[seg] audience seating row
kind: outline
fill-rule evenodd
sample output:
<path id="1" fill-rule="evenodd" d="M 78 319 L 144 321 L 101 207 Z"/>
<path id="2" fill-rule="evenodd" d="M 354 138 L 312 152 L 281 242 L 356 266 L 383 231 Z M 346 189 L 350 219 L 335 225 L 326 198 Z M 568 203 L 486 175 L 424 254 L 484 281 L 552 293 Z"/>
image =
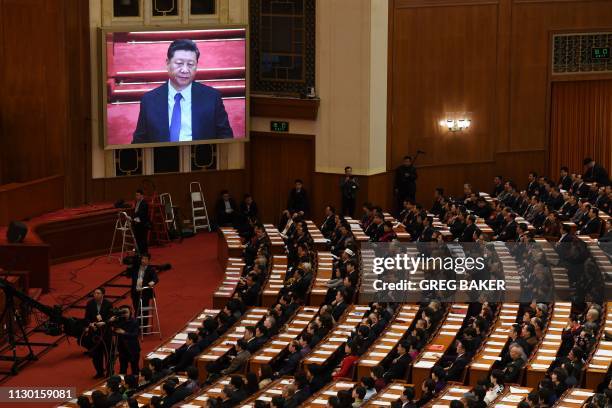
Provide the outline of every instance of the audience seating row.
<path id="1" fill-rule="evenodd" d="M 594 389 L 603 382 L 612 365 L 612 341 L 600 339 L 598 344 L 594 347 L 594 351 L 586 370 L 586 388 Z M 612 301 L 608 301 L 606 305 L 606 310 L 601 319 L 606 319 L 602 323 L 604 333 L 612 333 Z"/>
<path id="2" fill-rule="evenodd" d="M 232 257 L 227 259 L 225 270 L 224 277 L 218 288 L 213 294 L 213 308 L 222 308 L 227 302 L 233 296 L 239 282 L 245 263 L 241 258 L 236 258 Z"/>
<path id="3" fill-rule="evenodd" d="M 272 255 L 272 264 L 269 276 L 262 292 L 262 300 L 261 305 L 264 307 L 269 307 L 275 304 L 280 291 L 284 286 L 284 282 L 288 268 L 288 261 L 286 255 Z"/>
<path id="4" fill-rule="evenodd" d="M 331 279 L 333 271 L 333 257 L 331 252 L 317 251 L 317 262 L 316 275 L 313 276 L 313 284 L 310 293 L 308 303 L 310 305 L 320 305 L 324 302 L 328 289 L 327 282 Z"/>

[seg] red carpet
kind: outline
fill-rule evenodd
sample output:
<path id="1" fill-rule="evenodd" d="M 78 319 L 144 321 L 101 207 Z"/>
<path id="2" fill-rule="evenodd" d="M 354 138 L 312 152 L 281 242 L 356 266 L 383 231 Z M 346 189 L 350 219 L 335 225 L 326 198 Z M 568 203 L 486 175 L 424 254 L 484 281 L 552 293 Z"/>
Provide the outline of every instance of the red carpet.
<path id="1" fill-rule="evenodd" d="M 169 338 L 199 311 L 212 305 L 212 294 L 222 279 L 223 273 L 217 261 L 217 234 L 201 233 L 195 237 L 160 248 L 151 248 L 153 263 L 171 263 L 174 269 L 161 273 L 157 293 L 163 338 Z M 64 341 L 58 347 L 24 369 L 15 377 L 2 384 L 3 387 L 31 386 L 77 387 L 78 392 L 92 387 L 98 380 L 93 380 L 94 370 L 90 359 L 83 354 L 84 350 L 71 339 L 69 343 Z M 53 266 L 51 270 L 51 281 L 52 291 L 40 299 L 42 303 L 50 305 L 60 302 L 62 296 L 84 294 L 123 270 L 115 260 L 111 264 L 105 257 L 94 261 L 92 265 L 78 272 L 74 283 L 70 279 L 72 272 L 92 262 L 93 258 Z M 147 336 L 142 343 L 141 357 L 145 355 L 161 342 L 158 336 Z M 0 404 L 0 406 L 39 407 L 53 407 L 58 403 L 18 404 Z M 43 335 L 37 336 L 35 340 L 52 339 Z"/>

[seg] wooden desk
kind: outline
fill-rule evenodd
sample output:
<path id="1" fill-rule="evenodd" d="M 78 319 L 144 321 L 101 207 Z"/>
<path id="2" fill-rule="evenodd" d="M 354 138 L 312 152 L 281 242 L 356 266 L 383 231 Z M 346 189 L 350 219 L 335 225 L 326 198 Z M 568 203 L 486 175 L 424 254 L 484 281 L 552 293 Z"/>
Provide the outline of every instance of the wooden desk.
<path id="1" fill-rule="evenodd" d="M 594 352 L 591 359 L 586 368 L 586 387 L 592 389 L 596 389 L 597 386 L 603 382 L 612 363 L 612 341 L 607 341 L 600 337 L 598 344 L 594 348 Z M 605 314 L 602 314 L 602 319 L 606 319 L 602 323 L 604 328 L 604 332 L 612 332 L 612 300 L 606 303 L 606 310 Z"/>
<path id="2" fill-rule="evenodd" d="M 526 367 L 527 371 L 526 381 L 526 385 L 533 388 L 537 387 L 540 380 L 544 378 L 546 373 L 556 357 L 562 342 L 561 338 L 563 329 L 566 327 L 571 311 L 571 303 L 563 302 L 555 302 L 548 326 L 545 330 L 544 335 L 537 350 L 532 356 Z"/>
<path id="3" fill-rule="evenodd" d="M 162 396 L 163 392 L 162 390 L 162 386 L 165 381 L 165 378 L 159 382 L 155 384 L 144 389 L 133 396 L 137 401 L 140 406 L 149 406 L 151 399 L 155 396 Z M 176 375 L 179 381 L 178 386 L 184 384 L 188 379 L 186 376 Z"/>
<path id="4" fill-rule="evenodd" d="M 515 258 L 511 254 L 507 245 L 503 242 L 496 241 L 492 243 L 500 261 L 504 275 L 505 287 L 505 298 L 509 300 L 519 300 L 521 293 L 521 280 L 518 265 Z"/>
<path id="5" fill-rule="evenodd" d="M 350 217 L 346 217 L 345 220 L 349 223 L 352 232 L 355 237 L 356 242 L 365 242 L 369 241 L 369 238 L 364 232 L 360 225 L 358 220 L 355 220 Z"/>
<path id="6" fill-rule="evenodd" d="M 501 305 L 500 311 L 489 336 L 484 340 L 483 345 L 469 366 L 469 384 L 473 386 L 477 385 L 479 380 L 486 378 L 489 374 L 495 362 L 501 359 L 502 351 L 508 342 L 512 331 L 512 326 L 516 321 L 519 316 L 519 303 L 505 303 Z"/>
<path id="7" fill-rule="evenodd" d="M 385 212 L 383 213 L 384 221 L 390 221 L 393 225 L 393 230 L 396 234 L 398 241 L 403 242 L 411 242 L 411 235 L 406 230 L 404 225 L 402 224 L 389 213 Z"/>
<path id="8" fill-rule="evenodd" d="M 203 353 L 198 356 L 194 364 L 198 367 L 200 382 L 204 382 L 208 375 L 207 368 L 208 364 L 216 361 L 222 357 L 233 348 L 239 338 L 243 337 L 246 326 L 256 326 L 259 321 L 267 314 L 267 309 L 263 308 L 251 308 L 246 312 L 236 324 L 225 333 Z"/>
<path id="9" fill-rule="evenodd" d="M 566 391 L 557 401 L 554 406 L 556 407 L 573 408 L 578 408 L 582 407 L 586 403 L 588 399 L 594 395 L 594 393 L 592 390 L 586 389 L 573 388 Z"/>
<path id="10" fill-rule="evenodd" d="M 553 266 L 559 264 L 559 256 L 554 247 L 554 244 L 548 241 L 544 238 L 536 238 L 535 240 L 540 246 L 545 255 L 547 260 L 551 265 L 551 270 L 554 286 L 554 292 L 557 299 L 565 300 L 569 300 L 573 292 L 570 287 L 568 278 L 567 269 L 557 266 Z"/>
<path id="11" fill-rule="evenodd" d="M 328 400 L 333 396 L 337 396 L 338 392 L 345 390 L 351 390 L 357 383 L 355 382 L 342 380 L 338 380 L 329 384 L 323 388 L 318 392 L 312 395 L 308 400 L 304 402 L 304 406 L 309 407 L 323 407 L 327 406 Z"/>
<path id="12" fill-rule="evenodd" d="M 286 250 L 285 243 L 280 233 L 273 224 L 263 224 L 264 228 L 270 240 L 271 244 L 271 253 L 279 255 L 282 254 L 286 254 Z"/>
<path id="13" fill-rule="evenodd" d="M 413 385 L 400 381 L 394 381 L 389 384 L 383 389 L 368 400 L 362 407 L 369 407 L 367 408 L 390 406 L 392 402 L 393 402 L 400 398 L 405 388 Z"/>
<path id="14" fill-rule="evenodd" d="M 287 323 L 283 327 L 280 333 L 269 340 L 259 351 L 252 355 L 249 361 L 249 371 L 257 373 L 260 367 L 264 365 L 268 365 L 277 358 L 280 353 L 290 344 L 292 340 L 296 340 L 304 331 L 308 325 L 315 319 L 319 312 L 319 307 L 302 306 L 298 310 L 293 318 Z"/>
<path id="15" fill-rule="evenodd" d="M 190 408 L 203 407 L 207 406 L 207 401 L 210 399 L 215 399 L 221 397 L 221 393 L 224 386 L 230 384 L 231 378 L 230 376 L 226 376 L 219 379 L 210 385 L 201 389 L 197 394 L 189 396 L 184 403 L 179 406 L 182 408 Z"/>
<path id="16" fill-rule="evenodd" d="M 329 249 L 329 243 L 327 239 L 323 235 L 320 230 L 312 220 L 306 220 L 307 229 L 311 236 L 314 242 L 314 251 L 324 251 Z"/>
<path id="17" fill-rule="evenodd" d="M 218 288 L 213 294 L 213 307 L 219 309 L 223 308 L 232 297 L 234 294 L 242 273 L 245 263 L 239 258 L 230 257 L 226 261 L 224 277 Z"/>
<path id="18" fill-rule="evenodd" d="M 273 397 L 280 396 L 282 395 L 284 389 L 289 385 L 294 383 L 294 377 L 283 377 L 285 378 L 278 379 L 269 384 L 265 389 L 261 390 L 252 396 L 242 403 L 238 405 L 241 408 L 253 408 L 255 405 L 255 401 L 259 400 L 264 401 L 270 403 Z M 190 408 L 189 406 L 184 408 Z"/>
<path id="19" fill-rule="evenodd" d="M 468 310 L 468 304 L 452 304 L 439 330 L 432 340 L 426 345 L 424 349 L 414 362 L 412 370 L 412 382 L 419 386 L 414 390 L 419 398 L 422 393 L 420 386 L 425 379 L 429 378 L 431 369 L 441 358 L 454 342 L 459 331 L 465 323 Z"/>
<path id="20" fill-rule="evenodd" d="M 267 281 L 262 292 L 262 300 L 261 305 L 265 307 L 270 307 L 274 305 L 279 295 L 280 290 L 284 287 L 284 281 L 287 273 L 288 265 L 287 255 L 273 255 L 271 268 L 268 280 Z"/>
<path id="21" fill-rule="evenodd" d="M 242 259 L 244 248 L 242 241 L 236 229 L 229 227 L 221 227 L 218 231 L 219 238 L 218 249 L 218 259 L 221 265 L 221 267 L 225 269 L 228 258 L 235 258 Z"/>
<path id="22" fill-rule="evenodd" d="M 400 308 L 398 312 L 385 330 L 376 341 L 361 358 L 357 361 L 357 374 L 358 378 L 365 376 L 369 376 L 372 368 L 378 365 L 395 349 L 402 338 L 409 330 L 415 319 L 419 310 L 419 305 L 404 304 Z"/>
<path id="23" fill-rule="evenodd" d="M 157 357 L 163 361 L 166 359 L 185 343 L 188 333 L 193 332 L 197 332 L 197 329 L 202 326 L 203 321 L 208 317 L 216 317 L 221 310 L 216 309 L 204 309 L 199 313 L 180 330 L 173 335 L 169 340 L 167 340 L 147 355 L 144 360 L 147 361 Z"/>
<path id="24" fill-rule="evenodd" d="M 527 399 L 528 395 L 532 390 L 532 388 L 526 387 L 510 386 L 506 386 L 504 390 L 493 403 L 488 406 L 495 408 L 516 408 L 519 404 L 521 402 Z"/>
<path id="25" fill-rule="evenodd" d="M 317 253 L 317 263 L 316 274 L 313 280 L 313 284 L 309 294 L 308 301 L 308 305 L 318 306 L 323 304 L 328 290 L 327 283 L 332 278 L 333 268 L 333 258 L 331 252 L 320 252 Z"/>
<path id="26" fill-rule="evenodd" d="M 446 386 L 446 388 L 441 391 L 438 396 L 431 401 L 428 406 L 439 408 L 445 407 L 449 407 L 451 402 L 454 400 L 461 400 L 464 394 L 469 392 L 472 390 L 472 386 L 467 386 L 457 385 L 452 384 Z"/>
<path id="27" fill-rule="evenodd" d="M 345 344 L 350 334 L 363 319 L 365 315 L 370 309 L 368 306 L 350 305 L 345 313 L 333 331 L 324 338 L 311 352 L 304 360 L 304 365 L 307 367 L 313 364 L 321 365 L 325 364 L 336 351 Z"/>

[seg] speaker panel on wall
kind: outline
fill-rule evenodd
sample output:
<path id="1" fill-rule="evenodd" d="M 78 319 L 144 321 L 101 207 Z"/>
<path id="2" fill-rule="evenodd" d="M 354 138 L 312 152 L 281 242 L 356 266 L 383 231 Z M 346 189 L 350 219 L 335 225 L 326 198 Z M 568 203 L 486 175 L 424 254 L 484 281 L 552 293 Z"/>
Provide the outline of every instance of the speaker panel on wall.
<path id="1" fill-rule="evenodd" d="M 217 169 L 217 145 L 213 144 L 206 144 L 202 145 L 195 145 L 191 146 L 191 171 L 198 171 L 213 170 Z"/>
<path id="2" fill-rule="evenodd" d="M 121 149 L 114 151 L 116 177 L 117 176 L 143 175 L 142 154 L 142 149 Z"/>

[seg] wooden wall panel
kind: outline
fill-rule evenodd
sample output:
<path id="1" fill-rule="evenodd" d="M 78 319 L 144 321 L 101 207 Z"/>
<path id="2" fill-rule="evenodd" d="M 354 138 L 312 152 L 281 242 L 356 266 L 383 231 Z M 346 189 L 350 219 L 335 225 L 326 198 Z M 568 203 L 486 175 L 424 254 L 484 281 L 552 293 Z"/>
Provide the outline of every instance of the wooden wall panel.
<path id="1" fill-rule="evenodd" d="M 550 88 L 548 84 L 549 78 L 551 54 L 550 40 L 553 32 L 607 30 L 612 29 L 612 7 L 609 1 L 551 1 L 546 2 L 515 2 L 512 9 L 512 38 L 510 104 L 510 121 L 511 129 L 510 150 L 523 150 L 547 148 L 547 134 L 549 123 Z"/>
<path id="2" fill-rule="evenodd" d="M 0 183 L 25 182 L 55 175 L 65 175 L 66 185 L 66 196 L 68 204 L 78 204 L 85 201 L 84 190 L 87 171 L 85 165 L 89 160 L 86 145 L 90 139 L 89 124 L 89 60 L 88 3 L 80 0 L 49 1 L 45 0 L 0 0 L 0 60 L 2 64 L 0 79 L 0 147 L 2 163 L 0 167 Z"/>
<path id="3" fill-rule="evenodd" d="M 309 195 L 310 204 L 313 211 L 317 212 L 313 198 L 316 188 L 313 184 L 314 178 L 314 136 L 306 135 L 282 134 L 252 132 L 250 142 L 248 146 L 250 167 L 249 166 L 251 193 L 258 204 L 261 219 L 265 222 L 277 222 L 281 212 L 286 207 L 289 190 L 293 188 L 295 179 L 303 179 L 304 187 Z"/>
<path id="4" fill-rule="evenodd" d="M 426 150 L 429 154 L 420 158 L 420 165 L 490 161 L 493 157 L 494 141 L 490 136 L 497 127 L 490 107 L 494 106 L 496 73 L 497 5 L 486 4 L 477 6 L 425 7 L 399 8 L 395 10 L 393 39 L 390 43 L 393 48 L 392 76 L 389 81 L 392 92 L 390 138 L 388 142 L 389 155 L 388 166 L 393 167 L 400 163 L 403 155 L 414 153 L 417 149 Z M 464 133 L 450 133 L 438 123 L 452 113 L 456 116 L 468 112 L 474 126 Z"/>

